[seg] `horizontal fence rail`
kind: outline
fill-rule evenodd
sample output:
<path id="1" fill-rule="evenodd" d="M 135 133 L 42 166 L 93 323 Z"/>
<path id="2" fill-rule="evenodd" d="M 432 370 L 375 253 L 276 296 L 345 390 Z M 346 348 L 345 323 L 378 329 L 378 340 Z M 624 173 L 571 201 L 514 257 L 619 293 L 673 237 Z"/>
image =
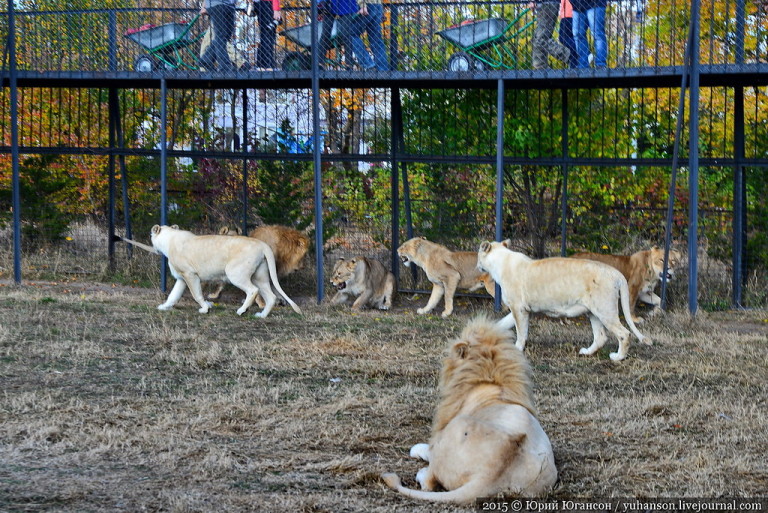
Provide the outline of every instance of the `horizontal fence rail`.
<path id="1" fill-rule="evenodd" d="M 17 70 L 33 72 L 129 72 L 141 76 L 188 77 L 203 74 L 207 77 L 247 77 L 267 73 L 301 76 L 311 71 L 313 21 L 324 76 L 396 77 L 406 72 L 445 72 L 467 77 L 497 76 L 499 72 L 515 76 L 534 76 L 542 72 L 556 76 L 574 76 L 598 72 L 608 74 L 643 69 L 658 73 L 683 64 L 684 50 L 691 14 L 688 1 L 609 1 L 605 9 L 605 64 L 601 63 L 600 27 L 590 28 L 582 45 L 572 37 L 581 35 L 575 26 L 586 17 L 583 13 L 561 20 L 542 6 L 531 10 L 528 2 L 388 2 L 351 13 L 334 13 L 321 6 L 321 20 L 312 20 L 309 2 L 286 2 L 276 17 L 269 2 L 257 1 L 251 6 L 240 1 L 221 26 L 232 35 L 225 45 L 209 32 L 218 22 L 217 12 L 203 16 L 195 3 L 111 8 L 89 8 L 61 11 L 59 3 L 29 11 L 22 3 L 14 10 Z M 756 0 L 723 2 L 703 1 L 700 11 L 700 58 L 702 65 L 735 67 L 735 72 L 768 62 L 768 3 Z M 561 43 L 577 53 L 587 47 L 589 54 L 580 61 L 563 58 Z M 0 35 L 8 42 L 9 12 L 0 13 Z M 555 21 L 553 34 L 536 38 L 537 25 Z M 2 71 L 9 70 L 7 44 L 0 67 Z M 537 45 L 550 49 L 537 59 L 534 49 Z M 332 11 L 336 2 L 327 2 Z M 226 45 L 226 59 L 221 52 Z"/>

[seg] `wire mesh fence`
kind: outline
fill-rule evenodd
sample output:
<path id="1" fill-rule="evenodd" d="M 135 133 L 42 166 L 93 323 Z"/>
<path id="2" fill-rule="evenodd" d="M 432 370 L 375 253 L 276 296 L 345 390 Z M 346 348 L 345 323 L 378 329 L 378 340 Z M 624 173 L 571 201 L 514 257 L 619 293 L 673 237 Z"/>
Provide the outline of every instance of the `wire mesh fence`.
<path id="1" fill-rule="evenodd" d="M 600 25 L 590 26 L 587 18 L 593 18 L 574 1 L 577 10 L 558 12 L 553 3 L 541 2 L 532 10 L 527 1 L 505 2 L 394 2 L 351 4 L 328 0 L 319 3 L 315 19 L 309 1 L 284 2 L 277 11 L 273 2 L 230 2 L 212 12 L 202 12 L 197 2 L 141 3 L 111 9 L 84 1 L 79 9 L 62 9 L 60 4 L 17 5 L 14 11 L 17 66 L 19 70 L 73 72 L 125 72 L 179 76 L 202 72 L 231 76 L 280 72 L 301 73 L 310 70 L 312 47 L 318 46 L 320 68 L 333 75 L 364 72 L 383 76 L 408 72 L 438 71 L 483 76 L 499 71 L 512 71 L 525 75 L 543 69 L 588 73 L 597 69 L 607 72 L 644 68 L 652 72 L 681 65 L 691 17 L 689 1 L 645 2 L 640 0 L 612 1 L 596 8 Z M 768 11 L 763 1 L 727 2 L 705 0 L 698 11 L 701 42 L 699 52 L 703 66 L 751 66 L 768 60 L 765 41 L 768 24 Z M 0 33 L 5 41 L 8 34 L 9 12 L 0 13 Z M 8 58 L 2 62 L 2 69 L 8 69 Z"/>

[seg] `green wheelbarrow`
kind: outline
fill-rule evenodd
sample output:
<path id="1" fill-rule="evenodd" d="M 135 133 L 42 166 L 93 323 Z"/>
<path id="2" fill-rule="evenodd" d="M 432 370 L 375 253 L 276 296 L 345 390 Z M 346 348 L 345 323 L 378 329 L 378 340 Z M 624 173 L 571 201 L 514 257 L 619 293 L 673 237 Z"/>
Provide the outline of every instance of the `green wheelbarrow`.
<path id="1" fill-rule="evenodd" d="M 493 18 L 481 20 L 469 20 L 436 33 L 461 51 L 452 54 L 447 63 L 447 69 L 451 71 L 479 71 L 487 69 L 517 69 L 519 61 L 516 45 L 507 43 L 514 39 L 519 39 L 522 34 L 532 26 L 534 22 L 533 18 L 523 23 L 523 19 L 531 10 L 526 8 L 511 22 L 503 18 Z"/>
<path id="2" fill-rule="evenodd" d="M 143 48 L 147 53 L 137 57 L 135 61 L 135 72 L 150 72 L 162 68 L 174 70 L 180 69 L 197 70 L 199 66 L 199 60 L 196 53 L 191 47 L 201 39 L 205 32 L 193 37 L 190 32 L 200 16 L 199 12 L 189 23 L 167 23 L 159 26 L 147 25 L 126 31 L 125 36 Z"/>

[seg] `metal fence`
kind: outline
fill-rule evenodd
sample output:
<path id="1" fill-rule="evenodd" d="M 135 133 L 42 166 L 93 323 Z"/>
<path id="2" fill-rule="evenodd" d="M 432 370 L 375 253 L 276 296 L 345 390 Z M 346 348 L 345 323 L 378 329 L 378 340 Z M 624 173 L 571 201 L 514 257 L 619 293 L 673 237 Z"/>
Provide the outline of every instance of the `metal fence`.
<path id="1" fill-rule="evenodd" d="M 309 2 L 285 2 L 277 18 L 269 5 L 256 0 L 254 9 L 247 2 L 238 4 L 234 16 L 221 22 L 231 37 L 215 48 L 227 47 L 220 66 L 211 53 L 200 61 L 216 37 L 209 34 L 214 16 L 200 15 L 197 2 L 151 3 L 105 10 L 102 5 L 63 11 L 57 3 L 32 9 L 19 6 L 14 10 L 16 65 L 20 71 L 53 72 L 132 72 L 147 76 L 188 77 L 196 75 L 242 77 L 268 73 L 306 74 L 312 64 L 313 35 L 318 43 L 319 65 L 325 76 L 394 77 L 413 72 L 447 72 L 479 78 L 501 71 L 524 77 L 554 72 L 556 76 L 576 76 L 598 72 L 599 76 L 622 75 L 628 70 L 645 73 L 663 73 L 682 65 L 691 16 L 689 1 L 675 0 L 648 2 L 641 0 L 607 2 L 604 25 L 584 30 L 584 12 L 560 22 L 554 32 L 536 40 L 537 21 L 550 17 L 542 6 L 533 11 L 526 2 L 389 2 L 353 12 L 340 12 L 336 2 L 329 0 L 314 9 Z M 702 0 L 698 14 L 700 29 L 699 61 L 706 66 L 738 66 L 742 72 L 768 62 L 768 9 L 765 2 L 740 0 L 728 2 Z M 569 61 L 557 49 L 546 52 L 544 62 L 531 62 L 535 46 L 561 45 L 561 41 L 575 53 L 587 51 L 579 68 L 577 59 Z M 8 41 L 9 12 L 0 13 L 0 35 Z M 6 51 L 1 70 L 10 69 Z M 601 57 L 604 40 L 605 58 Z"/>

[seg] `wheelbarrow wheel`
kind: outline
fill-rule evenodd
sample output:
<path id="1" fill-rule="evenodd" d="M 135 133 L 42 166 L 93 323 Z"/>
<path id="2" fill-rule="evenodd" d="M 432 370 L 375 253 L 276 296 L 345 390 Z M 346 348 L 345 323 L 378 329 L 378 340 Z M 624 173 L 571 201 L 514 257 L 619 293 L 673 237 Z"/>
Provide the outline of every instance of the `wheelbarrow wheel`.
<path id="1" fill-rule="evenodd" d="M 477 71 L 481 71 L 485 69 L 484 64 L 480 61 L 475 59 L 463 51 L 452 54 L 448 61 L 448 70 L 456 72 Z"/>
<path id="2" fill-rule="evenodd" d="M 304 53 L 298 52 L 289 52 L 282 61 L 282 69 L 285 71 L 302 71 L 309 70 L 311 67 L 310 57 Z"/>
<path id="3" fill-rule="evenodd" d="M 147 55 L 141 55 L 136 59 L 135 64 L 135 71 L 140 72 L 152 72 L 155 68 L 155 63 L 152 58 Z"/>

